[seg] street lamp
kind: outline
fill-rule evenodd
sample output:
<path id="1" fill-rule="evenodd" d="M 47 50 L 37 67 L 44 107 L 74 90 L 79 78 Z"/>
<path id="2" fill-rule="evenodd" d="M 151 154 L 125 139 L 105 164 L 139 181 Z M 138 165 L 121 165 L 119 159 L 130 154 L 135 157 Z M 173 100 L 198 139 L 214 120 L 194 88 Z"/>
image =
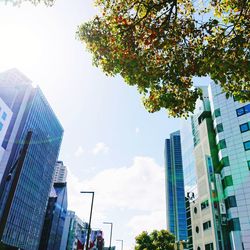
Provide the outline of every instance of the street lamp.
<path id="1" fill-rule="evenodd" d="M 113 224 L 112 222 L 103 222 L 103 224 L 110 224 L 111 226 L 110 237 L 110 241 L 109 250 L 111 250 L 112 234 Z"/>
<path id="2" fill-rule="evenodd" d="M 116 240 L 117 241 L 121 242 L 121 250 L 123 250 L 123 240 L 118 240 L 120 239 Z"/>
<path id="3" fill-rule="evenodd" d="M 94 196 L 94 192 L 92 191 L 82 191 L 79 193 L 88 194 L 92 194 L 92 197 L 91 206 L 89 219 L 88 230 L 87 237 L 86 246 L 86 250 L 88 250 L 89 240 L 90 236 L 91 224 L 92 214 L 93 206 Z"/>

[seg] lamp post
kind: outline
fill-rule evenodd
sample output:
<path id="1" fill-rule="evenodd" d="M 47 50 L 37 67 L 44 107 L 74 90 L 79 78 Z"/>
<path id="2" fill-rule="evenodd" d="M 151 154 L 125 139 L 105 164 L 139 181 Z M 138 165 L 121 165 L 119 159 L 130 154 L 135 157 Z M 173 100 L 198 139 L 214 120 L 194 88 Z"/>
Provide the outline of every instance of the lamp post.
<path id="1" fill-rule="evenodd" d="M 82 191 L 79 193 L 88 194 L 92 194 L 92 197 L 91 206 L 89 219 L 88 230 L 86 244 L 86 250 L 88 250 L 89 241 L 90 235 L 91 226 L 92 212 L 93 208 L 94 196 L 94 192 L 92 191 Z"/>
<path id="2" fill-rule="evenodd" d="M 120 239 L 116 240 L 117 241 L 121 242 L 121 250 L 123 250 L 123 240 L 118 240 Z"/>
<path id="3" fill-rule="evenodd" d="M 111 222 L 103 222 L 103 224 L 110 224 L 111 226 L 110 237 L 110 241 L 109 250 L 111 250 L 112 234 L 113 227 L 113 223 Z"/>

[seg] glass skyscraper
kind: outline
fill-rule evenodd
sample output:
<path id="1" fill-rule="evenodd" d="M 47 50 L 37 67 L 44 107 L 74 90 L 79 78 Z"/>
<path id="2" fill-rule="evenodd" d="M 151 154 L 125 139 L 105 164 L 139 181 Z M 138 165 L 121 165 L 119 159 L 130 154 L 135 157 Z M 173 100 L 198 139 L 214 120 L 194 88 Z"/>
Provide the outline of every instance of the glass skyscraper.
<path id="1" fill-rule="evenodd" d="M 58 155 L 62 139 L 63 129 L 61 125 L 39 87 L 33 88 L 28 79 L 16 70 L 10 70 L 0 75 L 0 96 L 13 112 L 12 118 L 2 146 L 8 149 L 1 162 L 1 168 L 5 169 L 1 183 L 1 200 L 1 215 L 6 206 L 4 197 L 10 195 L 9 190 L 13 187 L 12 179 L 8 180 L 7 177 L 10 171 L 18 160 L 26 137 L 30 130 L 32 134 L 27 153 L 25 156 L 13 197 L 10 208 L 7 214 L 6 223 L 1 240 L 4 244 L 27 250 L 33 250 L 38 249 L 48 199 L 53 179 L 54 169 Z M 15 169 L 12 174 L 15 175 Z"/>
<path id="2" fill-rule="evenodd" d="M 178 131 L 170 134 L 170 139 L 165 139 L 165 171 L 166 193 L 166 205 L 167 229 L 176 236 L 176 241 L 187 240 L 187 225 L 186 218 L 185 195 L 184 190 L 183 169 L 182 160 L 181 141 L 180 132 Z"/>
<path id="3" fill-rule="evenodd" d="M 66 183 L 54 183 L 52 190 L 52 194 L 50 196 L 44 223 L 39 250 L 60 250 L 61 241 L 63 233 L 64 225 L 66 219 L 67 213 L 67 188 Z"/>
<path id="4" fill-rule="evenodd" d="M 57 161 L 55 168 L 54 179 L 53 177 L 54 182 L 53 186 L 51 190 L 49 201 L 47 208 L 43 229 L 39 249 L 42 250 L 59 250 L 60 248 L 64 227 L 65 222 L 67 215 L 67 207 L 68 203 L 67 194 L 67 185 L 66 181 L 67 175 L 67 169 L 65 165 L 64 165 L 62 161 Z"/>

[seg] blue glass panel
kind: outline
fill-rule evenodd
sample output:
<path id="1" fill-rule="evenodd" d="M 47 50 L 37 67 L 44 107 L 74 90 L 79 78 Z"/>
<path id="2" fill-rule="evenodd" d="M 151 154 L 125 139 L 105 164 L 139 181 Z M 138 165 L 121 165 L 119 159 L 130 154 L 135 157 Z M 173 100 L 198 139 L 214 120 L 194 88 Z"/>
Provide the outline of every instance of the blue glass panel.
<path id="1" fill-rule="evenodd" d="M 250 141 L 246 141 L 245 143 L 244 141 L 244 146 L 245 150 L 250 150 Z"/>
<path id="2" fill-rule="evenodd" d="M 245 106 L 244 107 L 245 113 L 249 113 L 250 111 L 250 104 L 249 104 Z"/>
<path id="3" fill-rule="evenodd" d="M 248 123 L 243 123 L 245 124 L 240 125 L 240 129 L 242 133 L 248 131 L 249 130 L 249 126 Z"/>
<path id="4" fill-rule="evenodd" d="M 3 120 L 6 120 L 7 116 L 7 113 L 5 112 L 3 112 L 2 117 Z"/>
<path id="5" fill-rule="evenodd" d="M 245 110 L 243 106 L 242 108 L 240 108 L 236 110 L 237 116 L 240 116 L 245 114 Z"/>

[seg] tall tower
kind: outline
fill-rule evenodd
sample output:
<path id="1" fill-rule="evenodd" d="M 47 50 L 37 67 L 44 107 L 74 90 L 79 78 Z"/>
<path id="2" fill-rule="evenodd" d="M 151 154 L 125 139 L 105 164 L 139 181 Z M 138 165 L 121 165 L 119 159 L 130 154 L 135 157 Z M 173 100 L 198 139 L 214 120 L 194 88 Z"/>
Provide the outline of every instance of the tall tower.
<path id="1" fill-rule="evenodd" d="M 63 163 L 62 161 L 57 161 L 55 166 L 54 183 L 64 183 L 66 182 L 67 174 L 67 168 Z"/>
<path id="2" fill-rule="evenodd" d="M 227 98 L 218 85 L 211 83 L 206 91 L 203 91 L 203 99 L 198 102 L 195 113 L 192 118 L 192 122 L 194 145 L 194 152 L 197 181 L 197 195 L 190 205 L 192 224 L 193 243 L 194 249 L 216 249 L 237 250 L 250 249 L 250 225 L 249 221 L 250 215 L 250 144 L 250 103 L 240 103 L 232 97 Z"/>
<path id="3" fill-rule="evenodd" d="M 9 246 L 17 247 L 21 249 L 32 250 L 38 249 L 46 208 L 54 173 L 55 164 L 57 160 L 64 130 L 39 87 L 33 88 L 29 79 L 16 70 L 11 70 L 0 74 L 0 96 L 3 100 L 13 112 L 9 127 L 5 136 L 2 146 L 6 151 L 3 156 L 0 167 L 3 171 L 1 178 L 0 194 L 1 198 L 0 211 L 0 221 L 1 242 Z M 23 155 L 24 144 L 28 135 L 31 135 L 26 154 Z M 11 178 L 7 178 L 11 174 Z"/>
<path id="4" fill-rule="evenodd" d="M 181 148 L 181 144 L 180 131 L 175 132 L 170 134 L 170 139 L 166 139 L 165 144 L 165 171 L 166 193 L 166 205 L 167 229 L 176 236 L 176 241 L 186 240 L 187 238 L 186 210 L 185 205 L 184 183 L 183 176 L 182 153 Z"/>
<path id="5" fill-rule="evenodd" d="M 226 206 L 227 222 L 231 244 L 231 248 L 236 250 L 250 249 L 250 102 L 246 103 L 237 102 L 233 97 L 227 98 L 218 85 L 211 83 L 209 87 L 209 97 L 211 105 L 211 111 L 213 119 L 213 126 L 215 130 L 215 138 L 218 150 L 218 157 L 220 162 L 219 166 L 214 170 L 220 175 L 222 182 L 222 192 Z"/>
<path id="6" fill-rule="evenodd" d="M 207 87 L 203 89 L 203 98 L 197 101 L 195 111 L 191 118 L 192 123 L 192 127 L 194 148 L 193 153 L 195 160 L 195 169 L 197 181 L 197 192 L 190 204 L 190 208 L 192 225 L 192 229 L 193 249 L 228 249 L 224 244 L 223 238 L 225 240 L 224 233 L 225 225 L 222 220 L 224 211 L 226 210 L 218 209 L 224 205 L 218 198 L 218 194 L 216 186 L 218 178 L 214 170 L 219 164 L 212 119 L 210 109 L 210 104 L 208 95 Z"/>
<path id="7" fill-rule="evenodd" d="M 67 207 L 68 203 L 67 196 L 67 182 L 66 184 L 67 169 L 64 165 L 62 161 L 57 161 L 55 168 L 54 182 L 51 190 L 45 218 L 39 249 L 42 250 L 59 250 L 60 248 L 65 222 L 67 215 Z"/>

